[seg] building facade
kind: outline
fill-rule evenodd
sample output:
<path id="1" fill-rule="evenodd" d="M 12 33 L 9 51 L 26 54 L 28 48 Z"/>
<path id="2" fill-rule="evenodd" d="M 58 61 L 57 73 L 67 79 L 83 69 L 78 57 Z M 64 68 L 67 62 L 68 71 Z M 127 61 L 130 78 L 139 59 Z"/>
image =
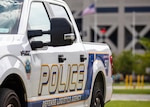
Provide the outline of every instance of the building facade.
<path id="1" fill-rule="evenodd" d="M 65 0 L 69 5 L 76 20 L 79 29 L 82 35 L 83 42 L 84 41 L 99 42 L 103 42 L 108 44 L 111 48 L 113 53 L 118 54 L 124 50 L 133 50 L 133 52 L 140 53 L 144 52 L 144 47 L 139 43 L 139 39 L 143 37 L 145 37 L 150 38 L 150 0 Z M 83 15 L 83 11 L 93 3 L 95 4 L 95 13 Z"/>

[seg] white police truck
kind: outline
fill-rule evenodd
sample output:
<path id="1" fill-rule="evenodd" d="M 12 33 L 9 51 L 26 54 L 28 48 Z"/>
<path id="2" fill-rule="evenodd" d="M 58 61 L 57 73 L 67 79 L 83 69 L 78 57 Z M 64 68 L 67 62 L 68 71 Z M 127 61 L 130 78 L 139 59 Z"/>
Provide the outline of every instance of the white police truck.
<path id="1" fill-rule="evenodd" d="M 111 99 L 112 91 L 112 56 L 111 52 L 109 48 L 106 44 L 98 43 L 82 43 L 79 32 L 76 25 L 70 10 L 65 2 L 61 0 L 1 0 L 0 3 L 0 107 L 50 107 L 54 106 L 61 107 L 68 107 L 72 106 L 77 107 L 104 107 L 104 104 Z"/>

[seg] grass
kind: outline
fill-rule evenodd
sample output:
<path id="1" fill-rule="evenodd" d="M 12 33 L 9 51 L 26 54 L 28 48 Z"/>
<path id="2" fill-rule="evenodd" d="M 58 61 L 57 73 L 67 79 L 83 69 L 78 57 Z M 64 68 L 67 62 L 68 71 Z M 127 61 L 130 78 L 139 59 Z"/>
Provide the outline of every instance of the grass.
<path id="1" fill-rule="evenodd" d="M 150 101 L 111 101 L 107 103 L 106 102 L 105 107 L 150 107 Z"/>
<path id="2" fill-rule="evenodd" d="M 150 89 L 113 89 L 113 94 L 150 94 Z"/>

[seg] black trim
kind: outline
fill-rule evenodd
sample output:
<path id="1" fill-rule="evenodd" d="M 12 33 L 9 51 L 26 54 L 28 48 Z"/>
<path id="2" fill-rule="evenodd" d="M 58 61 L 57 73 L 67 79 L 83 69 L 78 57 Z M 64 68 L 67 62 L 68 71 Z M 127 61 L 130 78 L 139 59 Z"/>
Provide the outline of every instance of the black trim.
<path id="1" fill-rule="evenodd" d="M 125 7 L 125 11 L 126 13 L 135 12 L 140 12 L 138 13 L 143 12 L 150 12 L 150 6 L 141 6 L 137 7 Z"/>
<path id="2" fill-rule="evenodd" d="M 101 8 L 103 7 L 100 7 L 96 8 L 97 13 L 118 13 L 118 7 L 105 7 Z"/>

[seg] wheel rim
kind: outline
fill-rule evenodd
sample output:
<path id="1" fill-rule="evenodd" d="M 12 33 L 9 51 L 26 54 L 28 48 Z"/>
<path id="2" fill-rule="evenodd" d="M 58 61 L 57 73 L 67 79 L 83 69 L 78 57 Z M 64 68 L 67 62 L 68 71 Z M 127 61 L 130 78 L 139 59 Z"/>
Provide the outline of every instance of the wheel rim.
<path id="1" fill-rule="evenodd" d="M 18 101 L 15 96 L 11 96 L 8 100 L 8 103 L 6 107 L 20 107 L 20 103 Z"/>
<path id="2" fill-rule="evenodd" d="M 101 101 L 99 95 L 97 95 L 95 99 L 94 106 L 95 107 L 101 107 Z"/>
<path id="3" fill-rule="evenodd" d="M 8 104 L 7 107 L 16 107 L 12 104 Z"/>

